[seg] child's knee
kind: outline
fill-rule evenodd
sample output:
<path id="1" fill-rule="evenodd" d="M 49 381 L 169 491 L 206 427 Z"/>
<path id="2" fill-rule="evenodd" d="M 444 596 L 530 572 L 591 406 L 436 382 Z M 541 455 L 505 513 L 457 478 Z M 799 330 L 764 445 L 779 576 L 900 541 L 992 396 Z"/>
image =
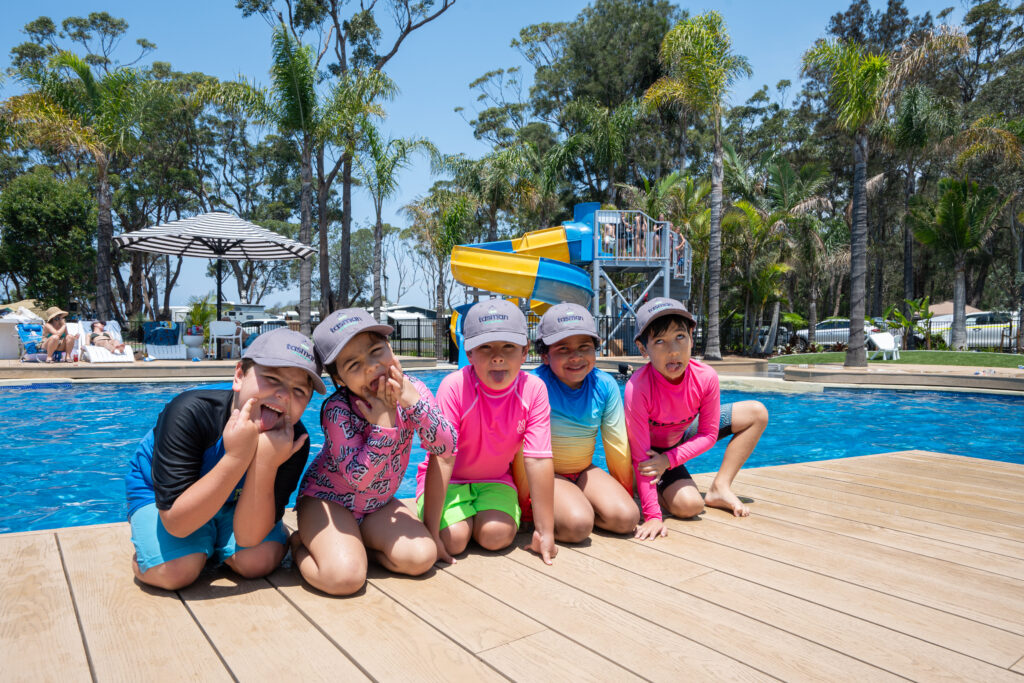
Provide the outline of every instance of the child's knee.
<path id="1" fill-rule="evenodd" d="M 466 548 L 472 536 L 472 528 L 468 522 L 460 522 L 450 525 L 441 531 L 441 536 L 446 548 L 450 554 L 455 555 L 463 552 Z"/>
<path id="2" fill-rule="evenodd" d="M 230 558 L 226 562 L 234 571 L 244 578 L 250 579 L 263 577 L 269 574 L 277 568 L 283 558 L 285 549 L 281 543 L 266 542 L 259 545 L 241 550 Z"/>
<path id="3" fill-rule="evenodd" d="M 769 412 L 765 405 L 759 401 L 752 401 L 752 413 L 755 424 L 762 428 L 766 427 L 769 421 Z"/>
<path id="4" fill-rule="evenodd" d="M 589 537 L 593 529 L 594 523 L 593 514 L 579 508 L 575 508 L 559 515 L 555 523 L 556 540 L 571 543 L 578 543 Z"/>
<path id="5" fill-rule="evenodd" d="M 194 583 L 200 574 L 206 563 L 206 556 L 202 554 L 192 554 L 152 567 L 143 573 L 133 558 L 133 566 L 136 576 L 142 583 L 167 590 L 178 590 Z"/>
<path id="6" fill-rule="evenodd" d="M 494 551 L 503 549 L 511 545 L 515 537 L 517 530 L 516 526 L 512 523 L 508 523 L 495 521 L 488 521 L 487 523 L 477 525 L 477 531 L 475 535 L 477 541 L 484 549 Z"/>
<path id="7" fill-rule="evenodd" d="M 704 510 L 704 501 L 697 490 L 691 486 L 680 491 L 669 500 L 666 501 L 666 506 L 672 515 L 681 518 L 690 518 L 698 515 Z"/>
<path id="8" fill-rule="evenodd" d="M 331 595 L 341 596 L 353 594 L 361 589 L 365 583 L 367 571 L 366 557 L 355 557 L 345 554 L 339 554 L 327 562 L 319 562 L 317 588 Z"/>
<path id="9" fill-rule="evenodd" d="M 630 501 L 630 503 L 616 506 L 606 512 L 601 521 L 602 528 L 613 533 L 628 533 L 633 532 L 640 520 L 640 515 L 638 507 Z"/>
<path id="10" fill-rule="evenodd" d="M 437 547 L 431 537 L 410 539 L 402 544 L 393 557 L 391 558 L 397 572 L 413 576 L 418 576 L 427 572 L 433 566 L 437 559 Z"/>

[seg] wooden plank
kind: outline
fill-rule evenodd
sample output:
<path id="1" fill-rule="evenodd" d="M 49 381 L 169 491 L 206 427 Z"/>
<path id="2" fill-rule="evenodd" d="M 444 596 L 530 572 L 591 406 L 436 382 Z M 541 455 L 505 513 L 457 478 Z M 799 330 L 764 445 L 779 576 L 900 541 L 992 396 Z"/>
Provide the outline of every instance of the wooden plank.
<path id="1" fill-rule="evenodd" d="M 54 532 L 44 534 L 18 537 L 0 536 L 0 557 L 4 557 L 4 567 L 0 575 L 0 662 L 4 662 L 1 677 L 8 681 L 91 681 L 89 666 L 65 576 Z"/>
<path id="2" fill-rule="evenodd" d="M 668 585 L 616 566 L 580 551 L 564 547 L 552 567 L 544 569 L 545 574 L 589 595 L 622 608 L 641 618 L 649 620 L 673 632 L 782 680 L 793 681 L 847 680 L 853 681 L 888 679 L 885 672 L 815 643 L 706 600 L 682 593 Z M 509 556 L 527 567 L 537 560 L 524 550 L 514 550 Z"/>
<path id="3" fill-rule="evenodd" d="M 995 507 L 1018 514 L 1024 514 L 1024 505 L 1018 504 L 1014 489 L 1004 484 L 1000 487 L 975 483 L 932 469 L 929 465 L 922 468 L 921 464 L 878 457 L 862 460 L 848 460 L 805 463 L 809 467 L 862 476 L 866 482 L 881 486 L 885 483 L 886 487 L 989 507 Z"/>
<path id="4" fill-rule="evenodd" d="M 203 575 L 197 582 L 179 592 L 236 680 L 274 680 L 363 681 L 370 680 L 339 648 L 264 579 L 243 579 L 224 568 L 211 575 Z"/>
<path id="5" fill-rule="evenodd" d="M 808 502 L 801 497 L 772 491 L 745 482 L 743 488 L 744 494 L 756 496 L 755 516 L 773 519 L 874 543 L 888 548 L 902 550 L 1004 576 L 1024 580 L 1024 552 L 1019 556 L 1005 555 L 949 542 L 942 540 L 942 536 L 933 530 L 932 536 L 909 533 L 886 527 L 894 518 L 876 514 L 872 522 L 835 515 L 830 508 L 802 509 Z M 869 512 L 859 511 L 860 517 L 871 516 Z M 977 535 L 969 535 L 968 542 Z"/>
<path id="6" fill-rule="evenodd" d="M 966 467 L 973 467 L 982 469 L 986 471 L 994 471 L 1001 470 L 1011 474 L 1020 474 L 1022 469 L 1021 464 L 970 456 L 920 450 L 913 450 L 900 453 L 918 457 L 924 457 L 958 463 Z"/>
<path id="7" fill-rule="evenodd" d="M 445 570 L 493 596 L 564 636 L 616 662 L 643 678 L 678 682 L 682 671 L 697 679 L 726 678 L 762 680 L 768 676 L 709 648 L 680 636 L 650 620 L 639 617 L 615 605 L 593 597 L 554 578 L 538 558 L 534 557 L 534 569 L 500 556 L 489 554 L 471 554 Z M 516 546 L 525 543 L 525 534 L 516 539 Z"/>
<path id="8" fill-rule="evenodd" d="M 158 680 L 167 679 L 230 680 L 229 674 L 199 627 L 176 593 L 144 586 L 136 582 L 129 569 L 129 559 L 133 552 L 126 526 L 94 530 L 84 527 L 59 531 L 58 538 L 88 653 L 96 680 Z"/>
<path id="9" fill-rule="evenodd" d="M 1024 635 L 1024 582 L 830 533 L 758 516 L 752 516 L 738 521 L 723 510 L 708 510 L 702 525 L 688 524 L 688 531 L 699 525 L 718 540 L 742 549 L 860 585 L 867 588 L 952 612 Z"/>
<path id="10" fill-rule="evenodd" d="M 1011 670 L 1020 674 L 1024 674 L 1024 656 L 1011 668 Z"/>
<path id="11" fill-rule="evenodd" d="M 799 635 L 910 680 L 945 681 L 1020 681 L 1019 677 L 1005 669 L 933 644 L 919 638 L 777 591 L 766 588 L 753 582 L 713 571 L 686 581 L 680 589 L 694 596 L 700 597 Z"/>
<path id="12" fill-rule="evenodd" d="M 1024 467 L 1018 465 L 1019 471 L 993 468 L 987 465 L 992 460 L 980 460 L 976 458 L 964 458 L 954 461 L 912 451 L 896 453 L 889 456 L 891 459 L 926 467 L 933 472 L 946 474 L 952 478 L 964 479 L 972 482 L 998 486 L 1011 486 L 1015 487 L 1024 483 Z"/>
<path id="13" fill-rule="evenodd" d="M 534 681 L 544 681 L 574 683 L 581 681 L 603 682 L 608 681 L 642 681 L 643 679 L 603 657 L 580 646 L 559 633 L 548 630 L 544 631 L 480 653 L 481 657 L 513 680 Z M 459 680 L 454 677 L 446 680 Z"/>
<path id="14" fill-rule="evenodd" d="M 890 628 L 1002 667 L 1009 667 L 1024 651 L 1024 637 L 950 613 L 925 606 L 805 569 L 797 564 L 777 560 L 734 547 L 721 534 L 723 525 L 713 525 L 703 521 L 683 522 L 670 518 L 667 522 L 671 530 L 667 537 L 657 539 L 651 545 L 659 550 L 689 559 L 699 558 L 699 562 L 718 571 L 878 624 L 884 624 Z"/>
<path id="15" fill-rule="evenodd" d="M 753 471 L 741 472 L 737 479 L 737 491 L 742 494 L 742 483 L 748 475 L 754 481 L 765 486 L 793 491 L 791 484 L 798 483 L 807 485 L 805 490 L 809 496 L 841 501 L 869 509 L 889 512 L 925 521 L 930 520 L 951 526 L 1015 541 L 1019 541 L 1022 535 L 1019 527 L 992 519 L 988 510 L 989 517 L 959 514 L 958 510 L 925 507 L 921 505 L 910 495 L 899 495 L 873 487 L 847 483 L 834 479 L 825 478 L 815 473 L 794 469 L 782 471 L 770 467 Z"/>
<path id="16" fill-rule="evenodd" d="M 372 584 L 368 584 L 363 592 L 347 598 L 332 598 L 308 586 L 294 569 L 278 569 L 268 580 L 298 609 L 315 624 L 351 658 L 355 659 L 367 674 L 377 681 L 429 681 L 470 680 L 479 681 L 502 680 L 501 676 L 435 627 L 420 619 L 404 606 L 387 596 Z"/>
<path id="17" fill-rule="evenodd" d="M 449 569 L 434 570 L 425 577 L 412 579 L 391 574 L 374 566 L 370 571 L 370 583 L 393 600 L 408 608 L 412 613 L 473 653 L 478 653 L 546 630 L 542 624 L 505 604 L 476 587 L 458 579 Z M 456 564 L 462 564 L 464 560 L 460 559 Z"/>

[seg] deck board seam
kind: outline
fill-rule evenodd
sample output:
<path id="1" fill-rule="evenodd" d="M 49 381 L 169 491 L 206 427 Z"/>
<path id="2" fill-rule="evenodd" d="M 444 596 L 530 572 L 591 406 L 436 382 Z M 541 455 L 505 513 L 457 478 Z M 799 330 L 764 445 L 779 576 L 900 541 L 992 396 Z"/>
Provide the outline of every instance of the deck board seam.
<path id="1" fill-rule="evenodd" d="M 98 680 L 96 675 L 95 668 L 88 641 L 81 617 L 77 600 L 64 555 L 60 540 L 58 531 L 54 531 L 53 536 L 60 559 L 62 571 L 64 576 L 79 632 L 87 663 L 91 680 L 95 682 Z"/>
<path id="2" fill-rule="evenodd" d="M 889 493 L 889 496 L 871 495 L 865 493 L 851 494 L 859 495 L 872 500 L 879 500 L 898 503 L 902 492 L 898 489 L 892 489 L 866 484 L 821 476 L 817 474 L 811 474 L 808 476 L 817 477 L 832 482 L 855 485 L 864 488 L 875 489 L 880 492 L 884 491 Z M 937 502 L 935 507 L 923 505 L 915 505 L 918 509 L 942 512 L 949 512 L 948 507 L 943 507 L 939 504 L 942 499 L 921 494 L 912 494 L 924 498 L 932 498 Z M 980 515 L 973 515 L 960 512 L 956 513 L 970 518 L 987 522 L 993 522 L 990 517 Z M 1024 527 L 1024 523 L 1017 524 L 1001 519 L 998 524 L 1010 527 Z M 766 471 L 758 471 L 758 474 L 775 479 L 780 479 L 780 476 L 772 476 L 772 472 Z M 737 482 L 737 486 L 742 486 L 742 480 Z"/>
<path id="3" fill-rule="evenodd" d="M 758 515 L 780 524 L 814 532 L 822 533 L 862 543 L 868 543 L 891 552 L 901 552 L 931 561 L 946 563 L 952 566 L 975 572 L 983 572 L 993 576 L 1020 582 L 1024 585 L 1024 581 L 1021 577 L 1008 575 L 992 570 L 965 564 L 960 562 L 927 554 L 901 547 L 886 544 L 839 531 L 814 527 L 800 522 L 781 517 L 773 516 L 769 513 L 758 510 Z M 808 548 L 817 548 L 817 546 L 759 529 L 742 529 L 747 532 L 761 534 L 778 540 L 795 543 Z M 705 516 L 705 520 L 718 524 L 728 524 L 728 520 L 717 519 L 713 516 Z M 1021 558 L 994 552 L 992 554 L 1012 560 L 1019 560 Z M 940 539 L 925 537 L 919 537 L 932 542 L 945 543 Z M 947 544 L 976 551 L 977 549 L 952 543 Z M 880 527 L 895 533 L 905 533 L 898 530 L 887 527 Z M 845 520 L 853 522 L 858 520 Z M 830 516 L 826 513 L 820 513 Z"/>
<path id="4" fill-rule="evenodd" d="M 879 527 L 896 533 L 903 534 L 928 541 L 943 543 L 953 547 L 971 550 L 980 550 L 976 546 L 968 545 L 943 538 L 925 535 L 919 532 L 877 524 L 834 512 L 811 507 L 803 507 L 796 503 L 778 501 L 770 497 L 761 497 L 753 499 L 755 505 L 759 500 L 805 512 L 819 514 L 847 522 Z M 748 482 L 741 482 L 741 485 L 753 486 L 788 495 L 807 499 L 807 496 L 765 486 Z M 806 524 L 799 523 L 757 508 L 757 514 L 774 520 L 807 526 Z M 986 549 L 984 552 L 1013 560 L 1020 560 L 1021 556 Z M 915 521 L 958 530 L 960 528 L 929 520 L 915 520 Z M 840 532 L 831 532 L 852 538 L 859 538 Z M 820 498 L 815 500 L 836 503 L 827 499 Z M 856 507 L 845 503 L 838 503 L 845 506 Z M 885 547 L 893 547 L 878 543 L 878 545 Z M 1024 555 L 1024 544 L 1022 544 L 1022 555 Z M 1009 540 L 1000 538 L 999 540 Z"/>
<path id="5" fill-rule="evenodd" d="M 231 668 L 227 661 L 206 629 L 199 618 L 192 609 L 188 601 L 182 594 L 181 590 L 175 590 L 174 592 L 208 644 L 213 652 L 221 663 L 230 678 L 237 683 L 239 680 Z"/>
<path id="6" fill-rule="evenodd" d="M 1018 637 L 1023 636 L 1024 632 L 1016 632 L 1003 627 L 944 608 L 923 603 L 917 600 L 891 593 L 881 588 L 863 584 L 843 577 L 835 576 L 807 567 L 785 561 L 776 557 L 746 550 L 741 550 L 745 553 L 801 570 L 809 572 L 828 579 L 841 582 L 865 590 L 921 607 L 945 614 L 1006 633 Z M 715 540 L 701 538 L 705 541 L 728 548 L 736 550 L 732 545 Z M 897 631 L 909 636 L 921 638 L 905 631 Z M 935 643 L 931 643 L 948 650 L 951 648 Z M 770 586 L 759 584 L 770 590 L 777 590 Z M 883 624 L 875 624 L 893 630 L 897 630 Z M 736 574 L 729 574 L 738 578 L 746 578 Z M 852 617 L 860 618 L 853 614 L 842 612 Z M 816 603 L 824 607 L 829 606 Z"/>
<path id="7" fill-rule="evenodd" d="M 374 579 L 368 579 L 367 582 L 371 584 L 386 597 L 408 611 L 418 620 L 464 651 L 483 665 L 489 668 L 506 680 L 513 681 L 513 679 L 485 659 L 479 656 L 480 653 L 474 652 L 466 645 L 445 633 L 432 622 L 424 618 L 411 607 L 402 603 Z M 532 633 L 481 651 L 483 652 L 506 645 L 512 642 L 536 635 L 536 633 Z"/>

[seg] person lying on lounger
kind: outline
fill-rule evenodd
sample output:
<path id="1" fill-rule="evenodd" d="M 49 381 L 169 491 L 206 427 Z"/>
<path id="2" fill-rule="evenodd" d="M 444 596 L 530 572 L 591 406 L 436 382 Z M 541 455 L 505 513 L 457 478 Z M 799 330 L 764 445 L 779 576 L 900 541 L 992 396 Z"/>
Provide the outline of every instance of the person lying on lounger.
<path id="1" fill-rule="evenodd" d="M 90 345 L 98 346 L 118 354 L 122 353 L 125 347 L 125 343 L 118 340 L 109 333 L 105 331 L 105 325 L 102 321 L 97 321 L 92 324 L 92 332 L 89 336 L 88 341 Z"/>

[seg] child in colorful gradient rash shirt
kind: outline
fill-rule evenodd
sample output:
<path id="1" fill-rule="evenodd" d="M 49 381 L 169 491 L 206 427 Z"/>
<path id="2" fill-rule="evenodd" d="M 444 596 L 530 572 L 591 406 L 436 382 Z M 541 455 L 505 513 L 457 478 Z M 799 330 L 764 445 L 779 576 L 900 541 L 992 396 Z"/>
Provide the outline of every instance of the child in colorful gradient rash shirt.
<path id="1" fill-rule="evenodd" d="M 420 514 L 435 540 L 439 558 L 449 562 L 473 540 L 486 549 L 499 550 L 512 544 L 522 516 L 510 467 L 521 447 L 532 498 L 535 529 L 529 549 L 537 552 L 548 565 L 555 554 L 553 512 L 553 474 L 548 396 L 543 381 L 520 370 L 527 353 L 526 319 L 521 311 L 508 301 L 494 299 L 480 302 L 468 310 L 462 329 L 470 365 L 444 378 L 438 391 L 438 404 L 460 434 L 455 458 L 428 458 L 417 471 L 417 502 Z"/>
<path id="2" fill-rule="evenodd" d="M 639 511 L 632 498 L 633 476 L 626 433 L 626 426 L 619 385 L 608 373 L 594 368 L 599 341 L 595 321 L 587 309 L 577 304 L 563 303 L 552 307 L 542 317 L 537 329 L 536 349 L 544 363 L 534 371 L 547 385 L 551 414 L 552 447 L 555 473 L 555 540 L 566 542 L 580 542 L 590 535 L 594 525 L 614 533 L 632 533 L 639 522 Z M 608 472 L 592 462 L 599 430 L 602 439 Z M 521 476 L 517 457 L 515 471 L 521 503 L 529 492 Z"/>
<path id="3" fill-rule="evenodd" d="M 694 318 L 679 301 L 656 297 L 638 310 L 636 343 L 641 353 L 651 361 L 632 375 L 625 388 L 625 407 L 631 454 L 634 463 L 644 522 L 636 531 L 636 538 L 651 539 L 667 533 L 658 499 L 674 516 L 686 518 L 699 514 L 706 505 L 728 510 L 738 517 L 747 516 L 750 511 L 731 490 L 732 481 L 756 445 L 768 422 L 767 410 L 759 401 L 748 401 L 721 405 L 718 377 L 713 368 L 691 358 Z M 710 449 L 718 439 L 732 436 L 717 474 L 703 500 L 683 463 Z"/>
<path id="4" fill-rule="evenodd" d="M 314 330 L 315 351 L 338 388 L 321 407 L 321 423 L 325 437 L 324 446 L 308 469 L 301 484 L 298 503 L 298 531 L 293 537 L 293 557 L 303 577 L 313 586 L 331 594 L 348 595 L 360 589 L 365 582 L 368 552 L 379 564 L 396 573 L 419 575 L 431 568 L 437 557 L 435 543 L 425 527 L 408 508 L 394 498 L 408 465 L 414 431 L 430 458 L 452 456 L 457 438 L 450 422 L 441 414 L 429 389 L 419 380 L 404 374 L 386 339 L 393 328 L 376 323 L 363 309 L 344 309 L 333 313 Z"/>

